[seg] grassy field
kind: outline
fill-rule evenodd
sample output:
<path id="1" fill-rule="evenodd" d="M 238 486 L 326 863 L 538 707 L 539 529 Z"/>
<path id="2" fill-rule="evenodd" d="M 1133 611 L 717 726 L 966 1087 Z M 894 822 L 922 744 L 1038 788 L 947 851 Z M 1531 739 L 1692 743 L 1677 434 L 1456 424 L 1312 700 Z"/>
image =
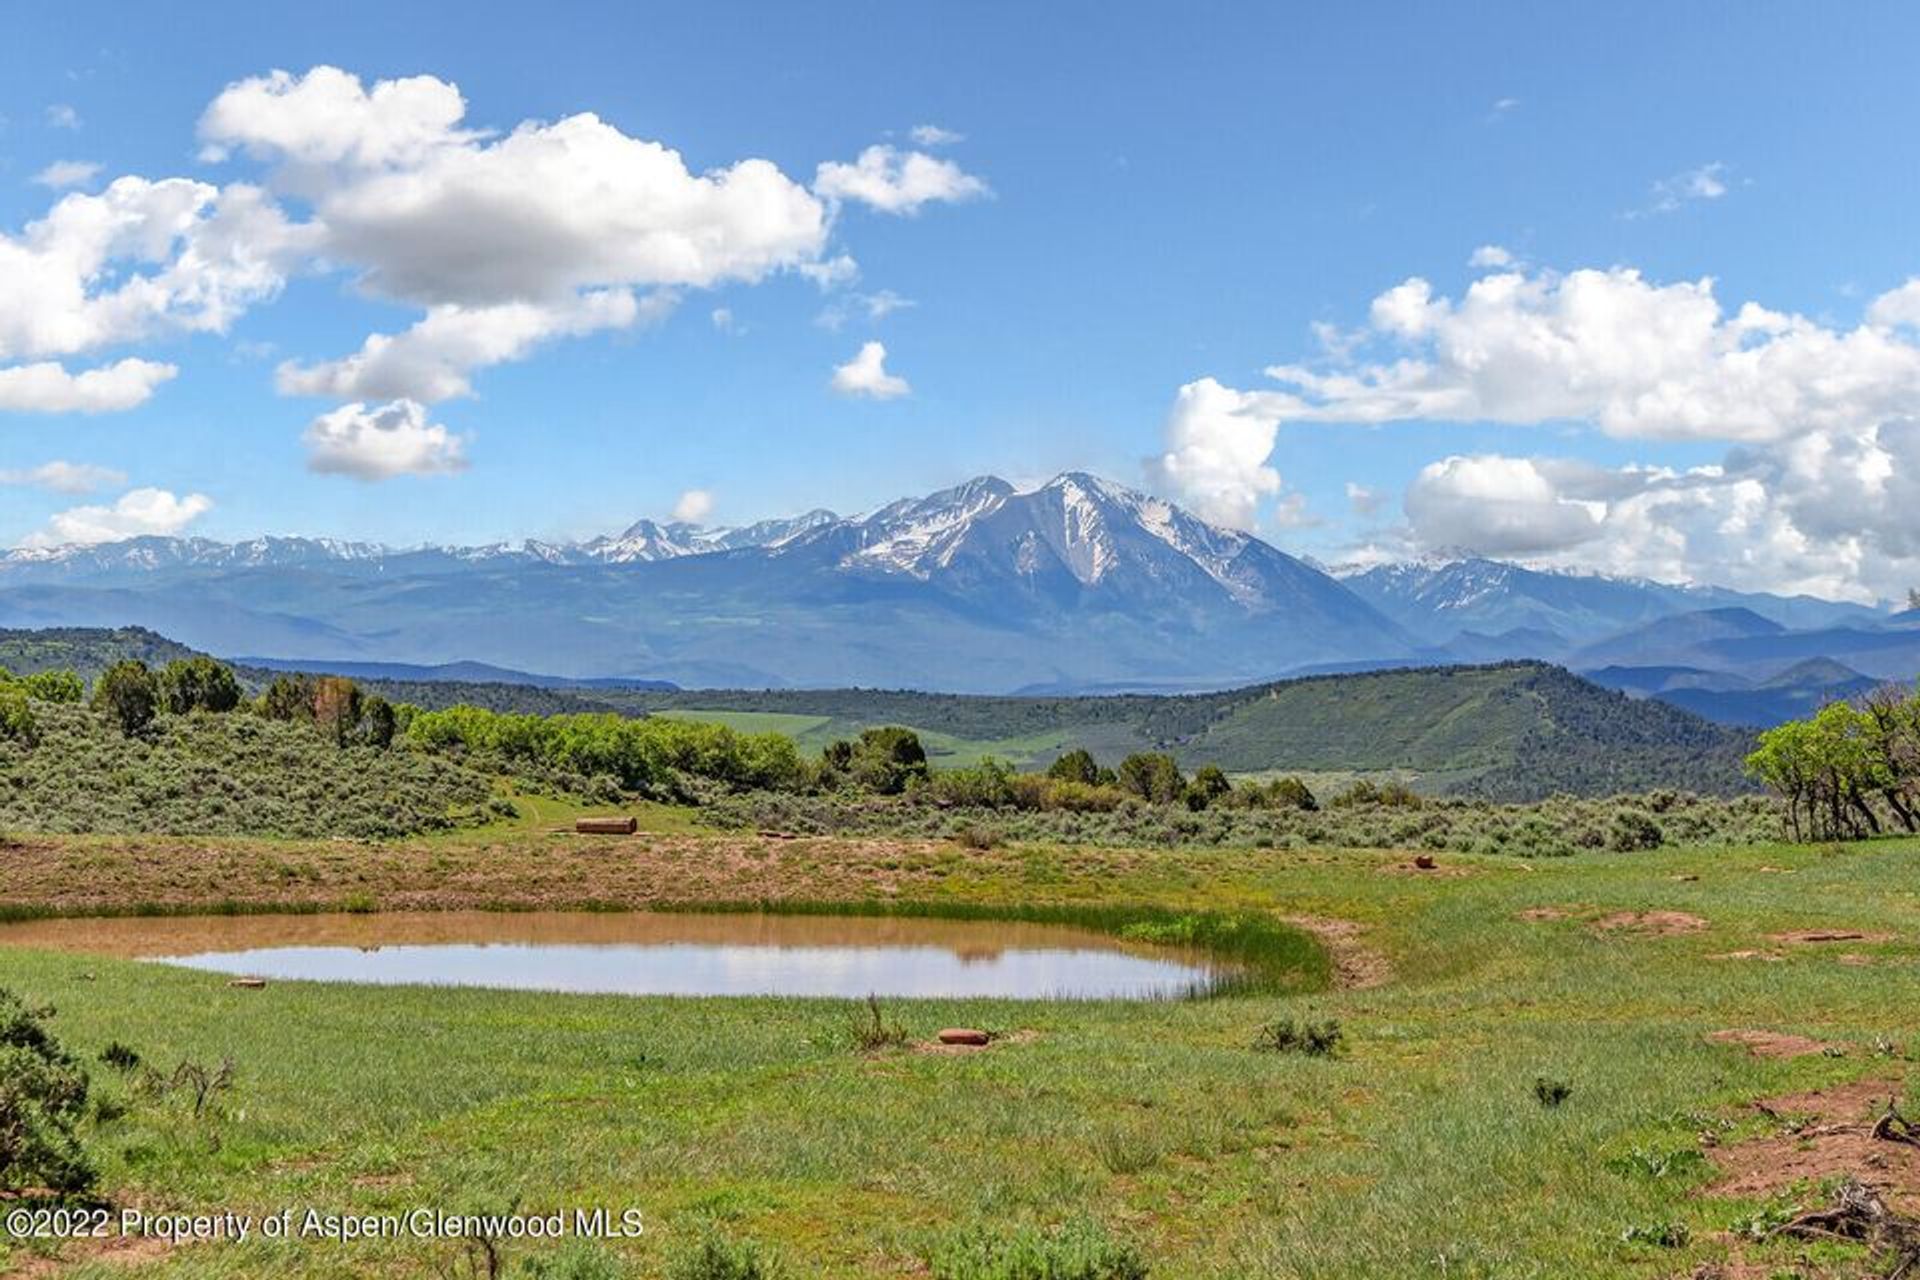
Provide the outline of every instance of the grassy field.
<path id="1" fill-rule="evenodd" d="M 915 1041 L 954 1023 L 1019 1034 L 971 1055 L 856 1048 L 845 1001 L 597 998 L 277 983 L 263 991 L 231 990 L 216 976 L 67 953 L 0 951 L 0 983 L 59 1007 L 54 1029 L 90 1058 L 117 1039 L 157 1062 L 234 1060 L 235 1084 L 198 1120 L 180 1097 L 140 1101 L 97 1134 L 114 1200 L 158 1210 L 329 1210 L 639 1208 L 648 1233 L 574 1258 L 574 1275 L 656 1275 L 704 1232 L 761 1243 L 794 1276 L 919 1276 L 952 1233 L 1089 1220 L 1140 1249 L 1155 1277 L 1681 1277 L 1738 1258 L 1742 1276 L 1870 1275 L 1857 1249 L 1750 1240 L 1732 1230 L 1761 1212 L 1820 1199 L 1818 1185 L 1719 1185 L 1750 1142 L 1796 1142 L 1750 1102 L 1860 1080 L 1904 1092 L 1917 1029 L 1920 844 L 1596 854 L 1536 862 L 1448 855 L 1429 873 L 1388 852 L 1007 848 L 973 851 L 942 842 L 765 840 L 665 833 L 597 843 L 551 832 L 525 815 L 517 827 L 384 844 L 81 838 L 31 841 L 6 849 L 0 906 L 20 913 L 165 907 L 615 906 L 690 901 L 896 901 L 976 908 L 1020 904 L 1146 904 L 1310 919 L 1332 939 L 1342 986 L 1316 992 L 1163 1003 L 889 1002 Z M 454 1274 L 452 1245 L 377 1240 L 347 1245 L 202 1245 L 141 1251 L 70 1248 L 59 1274 L 77 1276 L 437 1276 Z M 1253 1051 L 1262 1024 L 1307 1015 L 1341 1021 L 1346 1049 L 1330 1059 Z M 1778 1059 L 1707 1038 L 1726 1029 L 1789 1033 L 1834 1049 Z M 548 1248 L 508 1245 L 508 1274 L 532 1274 Z M 1810 928 L 1866 935 L 1825 945 L 1774 937 Z M 1535 1099 L 1540 1079 L 1571 1087 L 1558 1107 Z M 27 1275 L 49 1265 L 17 1248 L 10 1262 Z"/>

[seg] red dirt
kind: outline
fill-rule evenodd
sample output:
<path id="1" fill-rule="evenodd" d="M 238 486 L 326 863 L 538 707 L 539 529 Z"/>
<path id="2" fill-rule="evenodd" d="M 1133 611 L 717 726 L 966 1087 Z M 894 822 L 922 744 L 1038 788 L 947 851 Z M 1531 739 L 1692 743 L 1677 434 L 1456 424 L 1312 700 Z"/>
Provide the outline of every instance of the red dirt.
<path id="1" fill-rule="evenodd" d="M 1773 1098 L 1753 1104 L 1755 1108 L 1790 1125 L 1787 1131 L 1716 1149 L 1709 1154 L 1722 1175 L 1707 1191 L 1724 1197 L 1763 1198 L 1797 1188 L 1814 1189 L 1827 1180 L 1849 1175 L 1878 1191 L 1895 1211 L 1911 1213 L 1920 1208 L 1920 1147 L 1872 1138 L 1871 1130 L 1890 1098 L 1899 1098 L 1904 1087 L 1902 1081 L 1879 1078 Z"/>
<path id="2" fill-rule="evenodd" d="M 1731 1029 L 1713 1032 L 1706 1037 L 1711 1043 L 1743 1045 L 1753 1056 L 1765 1058 L 1791 1058 L 1825 1053 L 1828 1047 L 1824 1042 L 1793 1034 L 1751 1029 Z"/>

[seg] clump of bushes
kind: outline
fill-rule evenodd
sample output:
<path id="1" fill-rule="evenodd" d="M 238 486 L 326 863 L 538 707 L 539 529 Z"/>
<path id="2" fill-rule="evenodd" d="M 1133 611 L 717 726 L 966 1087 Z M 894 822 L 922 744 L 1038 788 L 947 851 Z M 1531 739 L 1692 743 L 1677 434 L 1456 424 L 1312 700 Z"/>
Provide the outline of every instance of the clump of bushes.
<path id="1" fill-rule="evenodd" d="M 1620 846 L 1614 816 L 1629 811 L 1646 815 L 1646 802 L 1638 797 L 1557 798 L 1528 804 L 1506 804 L 1481 799 L 1421 797 L 1418 806 L 1379 800 L 1318 807 L 1295 803 L 1290 778 L 1267 784 L 1237 783 L 1226 796 L 1197 812 L 1182 804 L 1155 805 L 1113 788 L 1006 771 L 1012 802 L 998 805 L 963 802 L 980 797 L 978 787 L 944 789 L 943 780 L 954 771 L 938 770 L 927 784 L 897 796 L 877 796 L 855 791 L 730 792 L 706 797 L 704 820 L 723 827 L 936 840 L 950 838 L 962 823 L 994 830 L 1008 843 L 1064 843 L 1137 847 L 1182 844 L 1267 849 L 1338 847 L 1549 857 Z M 1779 838 L 1779 812 L 1764 796 L 1724 798 L 1675 793 L 1656 823 L 1661 845 L 1741 846 Z M 1635 842 L 1652 838 L 1641 823 L 1629 819 Z"/>
<path id="2" fill-rule="evenodd" d="M 547 716 L 499 713 L 470 706 L 458 706 L 435 711 L 411 711 L 405 719 L 406 744 L 422 751 L 477 757 L 509 769 L 527 764 L 584 777 L 607 775 L 628 791 L 684 799 L 682 779 L 695 779 L 738 790 L 781 790 L 793 787 L 805 773 L 796 746 L 785 735 L 739 733 L 723 726 L 659 717 L 632 719 L 608 712 Z"/>
<path id="3" fill-rule="evenodd" d="M 9 1195 L 46 1191 L 61 1199 L 84 1197 L 97 1184 L 98 1172 L 82 1146 L 77 1130 L 86 1113 L 89 1091 L 88 1075 L 75 1057 L 61 1046 L 45 1025 L 53 1010 L 29 1007 L 13 992 L 0 988 L 0 1192 Z"/>
<path id="4" fill-rule="evenodd" d="M 1256 1035 L 1253 1046 L 1256 1051 L 1319 1057 L 1335 1056 L 1344 1046 L 1344 1033 L 1339 1022 L 1331 1019 L 1319 1022 L 1306 1018 L 1297 1023 L 1290 1017 L 1283 1017 L 1261 1027 Z"/>
<path id="5" fill-rule="evenodd" d="M 1565 1081 L 1543 1076 L 1535 1078 L 1533 1086 L 1533 1093 L 1540 1106 L 1550 1109 L 1557 1108 L 1569 1099 L 1573 1087 Z"/>
<path id="6" fill-rule="evenodd" d="M 0 828 L 27 831 L 378 838 L 413 834 L 489 820 L 493 778 L 457 759 L 413 751 L 382 752 L 363 743 L 339 747 L 308 727 L 240 714 L 161 716 L 143 732 L 128 738 L 115 723 L 83 706 L 35 703 L 36 741 L 0 739 Z"/>

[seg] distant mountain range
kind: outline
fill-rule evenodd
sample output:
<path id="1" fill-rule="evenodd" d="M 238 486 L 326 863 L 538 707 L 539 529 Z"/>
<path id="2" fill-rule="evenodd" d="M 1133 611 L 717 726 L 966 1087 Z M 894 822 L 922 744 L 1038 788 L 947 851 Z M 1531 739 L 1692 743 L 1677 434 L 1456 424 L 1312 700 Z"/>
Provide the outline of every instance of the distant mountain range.
<path id="1" fill-rule="evenodd" d="M 1920 672 L 1920 619 L 1848 604 L 1552 572 L 1475 558 L 1325 572 L 1250 535 L 1210 525 L 1168 502 L 1080 472 L 1025 491 L 991 476 L 851 518 L 824 511 L 727 530 L 649 521 L 592 541 L 403 549 L 326 539 L 264 538 L 235 543 L 151 536 L 118 543 L 0 553 L 0 627 L 145 625 L 198 648 L 267 665 L 325 666 L 412 679 L 663 682 L 692 687 L 892 687 L 971 692 L 1183 691 L 1231 687 L 1303 672 L 1540 657 L 1579 669 L 1681 667 L 1728 675 L 1750 689 L 1814 658 L 1844 664 L 1851 679 L 1909 678 Z M 1667 699 L 1702 691 L 1634 678 L 1629 694 Z"/>

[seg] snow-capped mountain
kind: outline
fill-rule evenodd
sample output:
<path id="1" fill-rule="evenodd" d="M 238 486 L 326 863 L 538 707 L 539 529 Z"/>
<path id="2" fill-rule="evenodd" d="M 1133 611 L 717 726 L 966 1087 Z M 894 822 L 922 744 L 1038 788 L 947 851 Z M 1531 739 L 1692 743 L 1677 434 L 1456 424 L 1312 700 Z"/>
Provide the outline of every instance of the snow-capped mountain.
<path id="1" fill-rule="evenodd" d="M 0 625 L 141 623 L 213 652 L 434 664 L 465 659 L 574 676 L 651 676 L 687 683 L 858 683 L 1000 691 L 1026 686 L 1221 684 L 1268 677 L 1301 663 L 1410 658 L 1417 647 L 1399 628 L 1330 577 L 1250 535 L 1206 524 L 1168 502 L 1089 475 L 1071 472 L 1027 492 L 991 476 L 846 519 L 825 511 L 728 530 L 641 520 L 619 534 L 581 542 L 397 549 L 296 538 L 237 544 L 162 538 L 0 556 Z"/>
<path id="2" fill-rule="evenodd" d="M 1560 656 L 1539 650 L 1538 635 L 1558 636 L 1563 652 L 1675 614 L 1741 606 L 1786 627 L 1819 627 L 1882 618 L 1882 614 L 1863 606 L 1804 597 L 1782 597 L 1709 586 L 1687 586 L 1592 574 L 1540 570 L 1480 557 L 1419 559 L 1356 570 L 1332 570 L 1345 585 L 1395 621 L 1434 644 L 1449 644 L 1466 635 L 1482 641 L 1516 631 L 1530 636 L 1528 656 Z"/>
<path id="3" fill-rule="evenodd" d="M 686 685 L 883 685 L 984 692 L 1130 687 L 1177 688 L 1244 684 L 1300 669 L 1532 657 L 1578 662 L 1595 643 L 1680 614 L 1741 606 L 1792 631 L 1723 659 L 1759 671 L 1776 649 L 1788 657 L 1841 656 L 1869 675 L 1901 671 L 1920 634 L 1882 635 L 1883 615 L 1855 606 L 1545 571 L 1473 558 L 1374 567 L 1339 579 L 1251 535 L 1206 523 L 1170 502 L 1085 473 L 1068 473 L 1025 491 L 991 475 L 849 518 L 821 510 L 733 529 L 641 520 L 619 533 L 574 543 L 528 541 L 480 546 L 396 548 L 324 539 L 264 538 L 237 543 L 152 537 L 96 546 L 21 550 L 0 555 L 0 626 L 141 624 L 216 654 L 434 665 L 466 661 L 573 677 L 658 678 Z M 1673 629 L 1604 649 L 1616 666 Z"/>

